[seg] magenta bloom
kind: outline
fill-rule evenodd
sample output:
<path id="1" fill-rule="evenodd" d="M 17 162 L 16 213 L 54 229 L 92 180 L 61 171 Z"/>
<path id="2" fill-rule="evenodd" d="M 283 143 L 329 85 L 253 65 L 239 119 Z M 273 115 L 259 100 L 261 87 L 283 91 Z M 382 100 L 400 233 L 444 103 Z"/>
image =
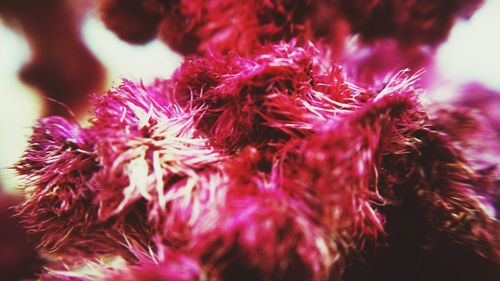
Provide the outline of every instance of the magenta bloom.
<path id="1" fill-rule="evenodd" d="M 164 191 L 165 184 L 173 184 L 177 181 L 186 179 L 189 183 L 196 181 L 200 170 L 220 160 L 220 156 L 210 145 L 208 140 L 196 130 L 196 109 L 191 110 L 183 108 L 174 100 L 171 81 L 159 81 L 151 87 L 136 85 L 127 80 L 120 87 L 94 99 L 96 106 L 92 130 L 100 140 L 97 150 L 99 162 L 102 167 L 91 180 L 90 187 L 96 192 L 99 205 L 99 217 L 103 219 L 122 213 L 132 204 L 142 198 L 149 202 L 157 200 L 164 210 L 168 195 Z"/>
<path id="2" fill-rule="evenodd" d="M 23 158 L 16 166 L 17 171 L 27 179 L 26 200 L 19 208 L 20 213 L 23 217 L 29 231 L 42 234 L 41 245 L 52 251 L 69 245 L 75 242 L 64 238 L 71 238 L 79 234 L 82 228 L 92 227 L 92 209 L 87 207 L 91 204 L 93 195 L 87 187 L 87 182 L 98 167 L 95 161 L 94 144 L 95 140 L 88 131 L 77 126 L 60 117 L 49 117 L 40 120 L 33 130 L 33 134 L 30 140 L 30 145 Z"/>
<path id="3" fill-rule="evenodd" d="M 391 239 L 384 222 L 402 217 L 402 222 L 414 218 L 404 210 L 414 208 L 423 234 L 429 241 L 411 241 L 420 247 L 444 239 L 492 260 L 498 258 L 499 250 L 495 235 L 498 225 L 488 194 L 478 183 L 492 184 L 493 177 L 477 171 L 448 134 L 433 121 L 419 102 L 417 77 L 402 72 L 388 80 L 382 88 L 364 89 L 346 81 L 341 67 L 334 64 L 326 52 L 310 43 L 301 44 L 293 40 L 263 48 L 251 55 L 243 56 L 235 54 L 188 58 L 170 80 L 158 81 L 149 86 L 126 81 L 102 96 L 93 97 L 94 115 L 89 128 L 82 128 L 58 117 L 41 120 L 32 137 L 31 144 L 16 169 L 29 180 L 25 189 L 27 198 L 20 211 L 30 229 L 43 236 L 42 250 L 56 252 L 65 263 L 53 265 L 43 278 L 98 280 L 322 280 L 341 279 L 344 272 L 369 249 Z"/>
<path id="4" fill-rule="evenodd" d="M 124 239 L 139 243 L 150 240 L 144 236 L 142 218 L 135 216 L 127 217 L 123 220 L 133 220 L 131 224 L 112 224 L 99 221 L 95 202 L 96 194 L 89 188 L 91 179 L 101 167 L 97 161 L 96 146 L 97 140 L 93 132 L 70 122 L 60 117 L 49 117 L 40 120 L 33 130 L 33 134 L 30 140 L 30 144 L 22 159 L 16 166 L 17 171 L 26 178 L 25 201 L 18 206 L 19 215 L 30 233 L 40 236 L 40 246 L 50 253 L 62 253 L 72 260 L 75 254 L 91 257 L 103 253 L 118 253 L 126 257 L 132 255 L 124 244 Z"/>

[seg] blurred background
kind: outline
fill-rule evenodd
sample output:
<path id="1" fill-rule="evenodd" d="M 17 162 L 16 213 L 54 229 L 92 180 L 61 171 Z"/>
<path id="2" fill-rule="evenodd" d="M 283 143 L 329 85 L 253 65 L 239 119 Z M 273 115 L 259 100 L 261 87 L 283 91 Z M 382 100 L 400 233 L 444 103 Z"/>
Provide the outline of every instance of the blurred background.
<path id="1" fill-rule="evenodd" d="M 88 118 L 87 114 L 89 109 L 86 103 L 88 98 L 79 93 L 72 93 L 70 88 L 67 89 L 69 95 L 75 95 L 74 103 L 84 103 L 80 105 L 71 104 L 74 100 L 65 100 L 65 97 L 49 96 L 43 90 L 48 90 L 50 95 L 51 88 L 46 85 L 39 87 L 29 86 L 37 82 L 23 83 L 22 79 L 25 72 L 26 65 L 31 59 L 37 62 L 37 50 L 32 50 L 35 43 L 27 41 L 25 34 L 30 35 L 30 26 L 22 23 L 10 24 L 10 17 L 2 17 L 0 21 L 0 184 L 6 192 L 16 193 L 16 177 L 14 172 L 9 168 L 19 159 L 26 144 L 26 140 L 30 133 L 30 128 L 38 117 L 55 114 L 67 115 L 75 114 L 80 120 L 84 121 Z M 75 48 L 80 48 L 80 43 L 85 47 L 83 61 L 71 61 L 80 67 L 73 76 L 63 77 L 53 82 L 63 84 L 69 82 L 79 83 L 83 79 L 94 79 L 93 88 L 88 90 L 98 95 L 113 86 L 119 84 L 122 78 L 140 82 L 149 83 L 158 77 L 168 78 L 181 63 L 182 57 L 172 51 L 164 44 L 158 40 L 142 46 L 134 46 L 120 40 L 112 32 L 107 30 L 98 18 L 95 10 L 91 6 L 81 17 L 81 26 L 76 26 L 76 31 L 81 33 L 82 42 L 77 42 L 74 46 L 55 45 L 46 47 L 55 49 L 46 52 L 59 56 L 67 51 L 66 60 L 72 60 L 82 52 L 75 54 Z M 64 72 L 70 72 L 71 70 L 57 68 L 42 61 L 42 68 L 55 70 L 54 76 L 63 76 Z M 69 113 L 65 107 L 57 102 L 65 103 L 72 108 L 79 108 L 78 112 Z M 57 32 L 51 19 L 41 19 L 47 23 L 49 29 Z M 98 78 L 85 76 L 85 72 L 95 72 Z M 45 30 L 35 30 L 40 34 Z M 85 63 L 93 59 L 93 64 Z M 71 41 L 62 37 L 60 40 Z M 63 92 L 65 89 L 54 89 Z M 70 51 L 63 50 L 68 47 Z"/>
<path id="2" fill-rule="evenodd" d="M 16 177 L 14 172 L 9 168 L 20 158 L 32 125 L 37 118 L 51 113 L 69 115 L 67 109 L 56 101 L 68 104 L 72 102 L 56 97 L 47 97 L 39 88 L 23 83 L 22 79 L 30 79 L 22 67 L 39 54 L 22 34 L 31 32 L 29 23 L 20 27 L 12 24 L 8 16 L 0 19 L 0 185 L 6 193 L 16 193 Z M 500 92 L 500 31 L 500 0 L 487 0 L 483 6 L 475 13 L 469 21 L 460 21 L 454 27 L 447 42 L 439 47 L 432 71 L 433 82 L 427 87 L 425 97 L 431 101 L 446 101 L 453 98 L 458 89 L 473 82 L 492 92 Z M 104 27 L 103 23 L 98 19 L 95 11 L 90 7 L 79 18 L 80 22 L 75 32 L 80 33 L 84 51 L 89 53 L 87 61 L 95 59 L 96 63 L 90 71 L 103 72 L 101 81 L 97 78 L 92 92 L 98 94 L 119 83 L 122 78 L 149 83 L 157 77 L 168 78 L 181 63 L 182 57 L 171 50 L 160 41 L 156 40 L 142 46 L 133 46 L 122 41 Z M 80 120 L 85 121 L 88 117 L 88 106 L 84 103 L 78 112 L 73 112 Z M 66 46 L 62 45 L 48 46 L 55 55 L 65 51 Z M 57 28 L 47 18 L 47 25 L 56 32 Z M 76 71 L 76 76 L 85 74 Z M 86 103 L 79 99 L 74 102 Z"/>

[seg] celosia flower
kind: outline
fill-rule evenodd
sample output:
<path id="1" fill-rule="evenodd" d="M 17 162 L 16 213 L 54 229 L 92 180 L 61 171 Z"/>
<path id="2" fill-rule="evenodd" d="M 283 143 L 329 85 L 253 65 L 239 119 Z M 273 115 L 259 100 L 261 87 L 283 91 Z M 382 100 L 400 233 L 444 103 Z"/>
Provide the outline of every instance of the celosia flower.
<path id="1" fill-rule="evenodd" d="M 266 191 L 262 190 L 253 196 L 229 197 L 217 212 L 211 212 L 214 216 L 206 216 L 194 227 L 192 239 L 188 245 L 189 252 L 195 253 L 206 267 L 210 270 L 210 274 L 221 280 L 233 280 L 243 277 L 247 280 L 325 280 L 333 270 L 333 266 L 342 268 L 341 253 L 325 227 L 315 222 L 303 210 L 302 202 L 293 202 L 278 189 Z M 235 189 L 246 189 L 252 186 L 231 186 Z"/>
<path id="2" fill-rule="evenodd" d="M 149 88 L 125 80 L 120 87 L 109 92 L 104 96 L 95 98 L 96 107 L 92 130 L 98 138 L 97 154 L 101 168 L 91 180 L 91 187 L 95 192 L 100 206 L 99 215 L 102 220 L 121 213 L 132 204 L 142 198 L 148 201 L 157 200 L 163 211 L 168 199 L 164 185 L 172 185 L 177 181 L 186 179 L 185 184 L 194 186 L 199 178 L 198 173 L 203 169 L 219 161 L 220 155 L 209 145 L 209 141 L 196 130 L 196 110 L 185 110 L 178 105 L 172 97 L 171 81 L 159 82 Z"/>
<path id="3" fill-rule="evenodd" d="M 29 146 L 22 159 L 16 166 L 17 171 L 26 178 L 25 201 L 18 207 L 19 215 L 30 233 L 40 235 L 40 247 L 50 252 L 64 253 L 66 255 L 73 253 L 92 256 L 97 253 L 117 252 L 126 257 L 131 256 L 123 245 L 124 235 L 133 241 L 137 240 L 142 242 L 148 237 L 143 237 L 141 219 L 134 216 L 132 225 L 111 225 L 98 222 L 96 208 L 93 206 L 95 195 L 89 187 L 90 178 L 100 169 L 96 159 L 95 145 L 96 137 L 89 131 L 58 117 L 49 117 L 40 120 L 34 129 Z"/>
<path id="4" fill-rule="evenodd" d="M 98 167 L 95 161 L 94 140 L 89 132 L 59 117 L 49 117 L 40 120 L 33 130 L 29 146 L 22 159 L 16 166 L 17 172 L 27 178 L 26 199 L 19 209 L 21 215 L 30 231 L 42 234 L 41 245 L 51 250 L 56 250 L 74 242 L 69 242 L 78 235 L 74 232 L 82 232 L 81 228 L 90 227 L 93 223 L 91 214 L 92 210 L 88 208 L 92 201 L 92 195 L 87 186 L 87 182 Z"/>
<path id="5" fill-rule="evenodd" d="M 80 248 L 93 247 L 92 252 L 100 254 L 115 254 L 124 258 L 123 268 L 115 268 L 104 263 L 94 266 L 99 275 L 73 275 L 83 265 L 94 265 L 89 260 L 67 259 L 69 272 L 61 275 L 85 280 L 166 278 L 172 280 L 327 280 L 341 277 L 344 270 L 365 251 L 366 244 L 377 245 L 386 238 L 385 221 L 397 216 L 410 221 L 412 214 L 392 214 L 386 207 L 405 210 L 414 206 L 430 241 L 446 238 L 493 259 L 498 257 L 499 248 L 494 235 L 499 223 L 490 211 L 491 204 L 475 184 L 487 179 L 473 168 L 445 133 L 440 132 L 418 101 L 417 77 L 401 72 L 380 88 L 364 89 L 345 81 L 341 68 L 331 63 L 327 53 L 311 44 L 302 44 L 292 41 L 261 49 L 250 56 L 230 55 L 187 59 L 171 80 L 157 81 L 150 87 L 126 81 L 105 95 L 94 97 L 95 109 L 91 127 L 83 129 L 57 117 L 40 121 L 24 159 L 18 165 L 19 172 L 32 178 L 22 213 L 31 215 L 28 226 L 41 225 L 36 230 L 44 235 L 46 243 L 41 246 L 53 248 L 64 245 Z M 61 213 L 69 218 L 69 222 L 60 221 Z"/>
<path id="6" fill-rule="evenodd" d="M 482 186 L 473 186 L 483 181 L 489 181 L 486 176 L 473 170 L 463 155 L 453 144 L 447 135 L 433 129 L 426 115 L 398 129 L 398 135 L 391 140 L 388 152 L 382 158 L 383 171 L 380 175 L 381 184 L 392 190 L 397 200 L 415 208 L 415 212 L 424 220 L 429 232 L 427 239 L 438 236 L 444 235 L 455 242 L 467 245 L 479 253 L 493 259 L 497 258 L 499 253 L 495 235 L 498 224 L 490 202 L 486 200 L 486 194 Z M 397 141 L 401 136 L 405 142 Z"/>

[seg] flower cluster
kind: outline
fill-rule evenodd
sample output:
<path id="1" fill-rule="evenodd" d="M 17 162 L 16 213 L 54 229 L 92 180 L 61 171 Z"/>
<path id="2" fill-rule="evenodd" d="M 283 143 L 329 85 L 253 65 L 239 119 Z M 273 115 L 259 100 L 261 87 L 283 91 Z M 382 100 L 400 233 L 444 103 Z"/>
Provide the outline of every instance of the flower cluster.
<path id="1" fill-rule="evenodd" d="M 476 170 L 451 137 L 425 110 L 419 101 L 418 77 L 402 71 L 380 87 L 362 88 L 347 81 L 341 67 L 335 64 L 321 46 L 293 41 L 258 48 L 251 55 L 219 54 L 188 58 L 170 80 L 159 80 L 149 86 L 126 81 L 102 96 L 93 96 L 94 109 L 90 127 L 85 128 L 60 117 L 43 118 L 35 127 L 28 149 L 16 168 L 26 179 L 26 200 L 18 209 L 30 231 L 42 236 L 41 248 L 59 256 L 59 263 L 40 277 L 44 280 L 337 280 L 353 260 L 359 259 L 368 245 L 376 245 L 387 238 L 385 223 L 395 214 L 387 211 L 387 206 L 403 209 L 414 208 L 429 240 L 447 239 L 489 258 L 498 260 L 500 252 L 496 235 L 499 225 L 484 185 L 495 185 L 495 177 Z"/>
<path id="2" fill-rule="evenodd" d="M 183 55 L 201 55 L 207 57 L 217 54 L 229 54 L 235 52 L 241 55 L 251 55 L 262 47 L 289 41 L 295 39 L 302 44 L 311 41 L 323 46 L 326 51 L 332 53 L 336 63 L 345 67 L 347 73 L 353 76 L 360 85 L 368 87 L 396 74 L 399 70 L 409 68 L 416 70 L 428 67 L 439 44 L 446 40 L 454 23 L 459 20 L 468 18 L 483 2 L 482 0 L 448 0 L 444 1 L 418 0 L 407 1 L 391 0 L 368 0 L 364 1 L 338 0 L 303 0 L 299 1 L 283 0 L 250 0 L 246 1 L 224 0 L 197 1 L 189 0 L 168 1 L 163 0 L 98 0 L 99 13 L 105 25 L 122 39 L 131 43 L 142 44 L 158 38 L 166 43 L 169 47 Z"/>

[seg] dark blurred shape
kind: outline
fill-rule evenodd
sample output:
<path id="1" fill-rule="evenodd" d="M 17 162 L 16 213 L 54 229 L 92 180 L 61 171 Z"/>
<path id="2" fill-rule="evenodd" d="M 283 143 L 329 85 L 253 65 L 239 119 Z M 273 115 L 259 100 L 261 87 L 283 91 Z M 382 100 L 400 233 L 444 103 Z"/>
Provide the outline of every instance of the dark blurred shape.
<path id="1" fill-rule="evenodd" d="M 358 261 L 351 264 L 344 275 L 344 281 L 404 281 L 494 281 L 500 279 L 500 272 L 499 261 L 489 260 L 475 253 L 463 245 L 451 242 L 444 238 L 438 239 L 426 247 L 421 246 L 428 241 L 432 231 L 424 221 L 424 219 L 418 211 L 418 207 L 409 205 L 396 207 L 394 206 L 382 208 L 387 217 L 386 228 L 388 240 L 386 246 L 380 246 L 365 253 L 364 261 Z"/>
<path id="2" fill-rule="evenodd" d="M 85 12 L 90 6 L 90 2 L 86 0 L 69 1 L 63 0 L 26 0 L 22 1 L 12 0 L 0 0 L 0 15 L 5 19 L 7 24 L 23 34 L 28 40 L 32 53 L 31 59 L 20 72 L 20 76 L 23 81 L 39 90 L 42 95 L 67 105 L 70 109 L 76 112 L 85 108 L 88 94 L 101 89 L 104 77 L 104 70 L 99 61 L 95 58 L 84 44 L 81 37 L 80 28 Z M 68 115 L 67 110 L 56 102 L 47 101 L 47 105 L 45 115 Z"/>
<path id="3" fill-rule="evenodd" d="M 140 44 L 148 42 L 156 37 L 158 32 L 158 26 L 160 22 L 163 11 L 163 7 L 155 0 L 143 0 L 145 1 L 129 0 L 116 1 L 110 0 L 104 0 L 106 1 L 101 1 L 100 12 L 107 27 L 115 32 L 120 39 L 133 43 Z"/>
<path id="4" fill-rule="evenodd" d="M 383 38 L 394 38 L 404 45 L 408 45 L 412 46 L 422 44 L 436 45 L 446 40 L 451 29 L 455 22 L 459 18 L 468 18 L 483 2 L 483 0 L 444 0 L 440 1 L 430 0 L 409 0 L 405 1 L 397 0 L 337 0 L 340 13 L 346 17 L 350 23 L 354 33 L 359 33 L 368 41 Z"/>
<path id="5" fill-rule="evenodd" d="M 19 220 L 20 218 L 15 216 L 15 211 L 12 207 L 22 201 L 22 198 L 9 195 L 3 193 L 0 186 L 0 275 L 0 279 L 6 281 L 11 281 L 31 278 L 35 278 L 37 273 L 41 272 L 44 262 L 35 249 L 34 244 L 29 241 L 26 232 L 21 225 Z"/>
<path id="6" fill-rule="evenodd" d="M 484 0 L 446 0 L 442 1 L 426 0 L 311 0 L 307 1 L 277 0 L 262 1 L 258 0 L 237 1 L 230 0 L 197 1 L 191 0 L 99 0 L 100 14 L 107 27 L 116 33 L 120 38 L 131 43 L 145 43 L 153 39 L 157 35 L 175 50 L 183 54 L 204 54 L 212 52 L 224 53 L 235 51 L 244 54 L 251 53 L 263 45 L 297 37 L 307 40 L 327 42 L 334 50 L 340 50 L 346 37 L 358 33 L 366 43 L 371 43 L 381 39 L 393 39 L 406 49 L 414 48 L 423 45 L 436 46 L 447 38 L 453 24 L 460 18 L 468 18 L 482 4 Z"/>
<path id="7" fill-rule="evenodd" d="M 114 32 L 122 39 L 131 43 L 145 43 L 155 38 L 156 34 L 173 49 L 182 54 L 204 54 L 212 52 L 223 53 L 233 51 L 246 54 L 250 53 L 263 44 L 283 40 L 288 40 L 297 35 L 303 28 L 302 24 L 308 8 L 306 1 L 279 0 L 267 1 L 254 0 L 242 1 L 229 1 L 225 0 L 205 1 L 180 0 L 176 1 L 162 0 L 99 0 L 99 8 L 101 17 L 108 28 Z"/>
<path id="8" fill-rule="evenodd" d="M 500 92 L 490 89 L 479 83 L 472 83 L 464 85 L 459 91 L 459 95 L 455 99 L 451 101 L 451 105 L 434 113 L 434 117 L 437 128 L 442 130 L 448 134 L 459 143 L 463 153 L 470 159 L 474 169 L 478 170 L 482 174 L 490 178 L 490 183 L 482 182 L 477 186 L 482 186 L 483 192 L 491 202 L 495 209 L 497 220 L 499 217 L 500 209 L 500 117 L 497 112 L 500 107 Z"/>

